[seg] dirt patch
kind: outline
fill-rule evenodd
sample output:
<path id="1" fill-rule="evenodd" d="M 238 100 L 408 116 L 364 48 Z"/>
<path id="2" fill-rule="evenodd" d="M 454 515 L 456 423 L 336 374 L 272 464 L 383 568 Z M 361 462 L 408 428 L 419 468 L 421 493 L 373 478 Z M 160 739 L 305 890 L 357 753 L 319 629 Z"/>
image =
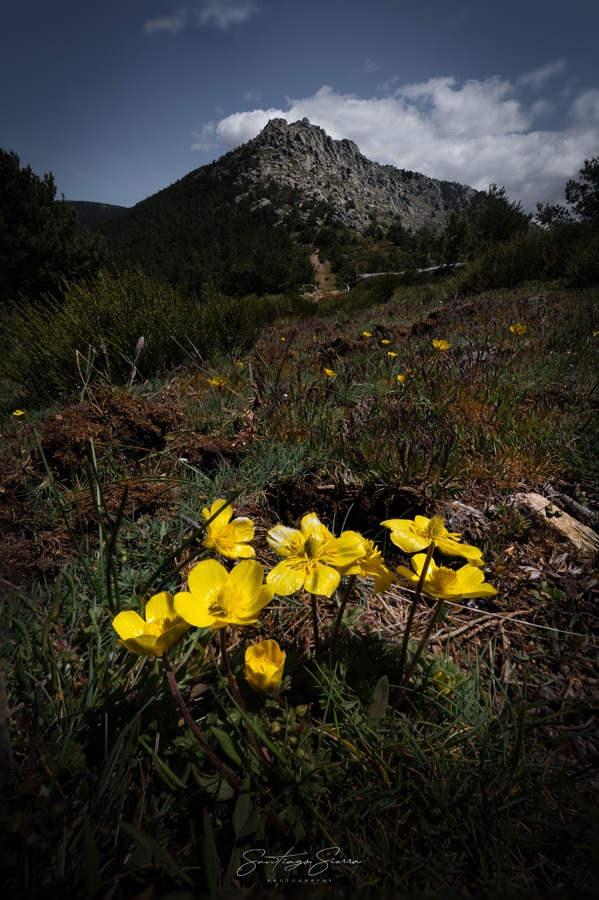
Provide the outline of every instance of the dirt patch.
<path id="1" fill-rule="evenodd" d="M 111 447 L 127 463 L 136 462 L 151 453 L 163 450 L 166 445 L 166 435 L 181 422 L 182 416 L 172 405 L 144 400 L 130 395 L 120 394 L 113 396 L 107 396 L 96 402 L 88 402 L 67 407 L 50 418 L 40 429 L 40 441 L 44 455 L 53 474 L 62 481 L 70 481 L 73 472 L 79 470 L 90 453 L 90 441 L 104 449 Z"/>
<path id="2" fill-rule="evenodd" d="M 234 465 L 246 451 L 250 438 L 246 435 L 234 438 L 198 434 L 188 426 L 175 396 L 156 397 L 148 400 L 116 391 L 63 409 L 36 427 L 42 453 L 31 438 L 16 429 L 5 439 L 1 461 L 0 496 L 0 582 L 19 587 L 38 575 L 53 576 L 74 551 L 65 517 L 76 534 L 86 534 L 91 543 L 98 539 L 98 514 L 109 525 L 120 512 L 130 519 L 176 510 L 178 504 L 181 460 L 207 472 L 216 469 L 225 460 Z M 60 494 L 63 513 L 59 512 L 57 502 L 48 496 L 53 489 L 52 482 Z M 94 466 L 97 467 L 100 490 L 95 482 Z M 52 474 L 49 479 L 43 460 Z"/>
<path id="3" fill-rule="evenodd" d="M 411 518 L 415 515 L 423 513 L 426 507 L 426 499 L 418 489 L 380 484 L 361 486 L 337 484 L 318 484 L 302 478 L 281 483 L 266 493 L 266 499 L 275 520 L 292 527 L 297 527 L 302 516 L 310 512 L 315 512 L 323 522 L 337 533 L 347 529 L 356 530 L 371 538 L 382 533 L 380 523 L 387 518 Z"/>

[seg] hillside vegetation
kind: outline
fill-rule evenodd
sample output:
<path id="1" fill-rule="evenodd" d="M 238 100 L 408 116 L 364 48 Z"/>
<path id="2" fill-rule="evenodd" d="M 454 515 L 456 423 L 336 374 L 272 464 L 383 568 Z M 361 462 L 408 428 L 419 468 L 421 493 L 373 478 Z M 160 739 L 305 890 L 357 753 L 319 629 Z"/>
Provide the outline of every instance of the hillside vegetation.
<path id="1" fill-rule="evenodd" d="M 201 274 L 197 290 L 149 268 L 108 265 L 88 277 L 66 279 L 59 293 L 5 308 L 0 380 L 2 409 L 0 519 L 0 774 L 4 791 L 2 881 L 12 896 L 89 898 L 309 896 L 332 898 L 552 896 L 590 898 L 594 892 L 597 782 L 597 536 L 599 516 L 599 285 L 594 254 L 598 224 L 587 192 L 570 189 L 568 210 L 543 208 L 544 227 L 535 229 L 500 190 L 432 240 L 463 239 L 469 263 L 445 279 L 410 271 L 359 281 L 350 291 L 250 290 L 232 294 L 215 275 Z M 417 235 L 394 231 L 358 236 L 321 224 L 317 242 L 302 244 L 290 229 L 285 239 L 337 262 L 337 277 L 363 253 L 416 252 Z M 541 496 L 549 504 L 537 515 L 521 495 Z M 575 519 L 575 541 L 557 529 Z M 592 160 L 577 185 L 588 187 Z"/>

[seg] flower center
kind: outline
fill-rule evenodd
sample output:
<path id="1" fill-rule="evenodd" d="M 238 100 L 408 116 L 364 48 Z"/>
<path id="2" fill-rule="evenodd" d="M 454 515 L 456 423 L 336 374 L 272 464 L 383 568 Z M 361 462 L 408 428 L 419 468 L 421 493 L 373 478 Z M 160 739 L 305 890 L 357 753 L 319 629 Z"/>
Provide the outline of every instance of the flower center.
<path id="1" fill-rule="evenodd" d="M 428 525 L 426 531 L 426 535 L 432 539 L 443 536 L 446 532 L 443 518 L 439 516 L 433 516 Z"/>
<path id="2" fill-rule="evenodd" d="M 208 607 L 209 614 L 215 618 L 220 619 L 226 619 L 231 617 L 244 603 L 244 596 L 242 591 L 238 586 L 225 584 L 218 591 Z"/>
<path id="3" fill-rule="evenodd" d="M 159 636 L 163 634 L 171 628 L 174 621 L 167 617 L 168 618 L 155 619 L 147 623 L 146 626 L 145 633 L 150 635 Z"/>
<path id="4" fill-rule="evenodd" d="M 430 578 L 430 584 L 436 591 L 445 592 L 452 589 L 457 584 L 457 577 L 455 572 L 451 569 L 444 567 L 438 567 L 432 574 Z"/>
<path id="5" fill-rule="evenodd" d="M 312 534 L 305 542 L 304 547 L 304 552 L 309 559 L 315 559 L 322 555 L 322 552 L 327 542 L 322 538 Z"/>

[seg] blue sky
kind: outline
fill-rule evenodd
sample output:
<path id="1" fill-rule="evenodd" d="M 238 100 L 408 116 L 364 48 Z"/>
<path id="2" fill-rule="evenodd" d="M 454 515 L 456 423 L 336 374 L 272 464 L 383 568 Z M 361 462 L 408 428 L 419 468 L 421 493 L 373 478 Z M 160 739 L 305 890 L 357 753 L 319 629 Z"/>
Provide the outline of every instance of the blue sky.
<path id="1" fill-rule="evenodd" d="M 351 138 L 369 159 L 486 189 L 491 182 L 505 187 L 509 197 L 534 210 L 536 202 L 563 202 L 566 179 L 577 176 L 585 158 L 599 155 L 599 66 L 596 61 L 599 5 L 586 0 L 277 0 L 4 0 L 0 17 L 0 147 L 13 151 L 38 174 L 53 173 L 59 196 L 130 206 L 256 135 L 270 118 L 308 119 L 338 139 Z"/>

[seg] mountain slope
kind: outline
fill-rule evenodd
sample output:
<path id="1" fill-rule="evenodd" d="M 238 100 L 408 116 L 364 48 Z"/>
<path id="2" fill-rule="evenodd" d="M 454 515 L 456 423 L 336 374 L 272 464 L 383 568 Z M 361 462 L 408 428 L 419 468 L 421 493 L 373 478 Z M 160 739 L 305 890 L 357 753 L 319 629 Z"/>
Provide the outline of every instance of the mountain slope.
<path id="1" fill-rule="evenodd" d="M 89 230 L 118 215 L 127 209 L 127 207 L 90 201 L 73 201 L 67 200 L 67 204 L 75 209 L 78 217 L 79 229 L 81 231 Z"/>
<path id="2" fill-rule="evenodd" d="M 309 257 L 323 224 L 363 232 L 374 224 L 384 227 L 398 224 L 413 232 L 424 226 L 441 231 L 451 211 L 463 212 L 478 196 L 474 189 L 368 161 L 351 140 L 335 141 L 324 130 L 304 120 L 288 125 L 284 119 L 273 119 L 257 137 L 206 166 L 193 171 L 180 180 L 100 226 L 115 263 L 121 267 L 139 267 L 170 282 L 201 290 L 208 281 L 228 293 L 240 294 L 291 291 L 314 279 Z"/>
<path id="3" fill-rule="evenodd" d="M 463 213 L 481 193 L 465 185 L 431 178 L 419 173 L 373 162 L 361 154 L 356 144 L 350 140 L 334 140 L 321 128 L 312 124 L 305 118 L 289 125 L 284 119 L 272 119 L 259 135 L 245 146 L 253 153 L 254 165 L 245 172 L 245 182 L 255 185 L 272 180 L 281 185 L 299 190 L 305 198 L 304 204 L 323 202 L 332 208 L 334 220 L 358 231 L 364 231 L 375 220 L 384 227 L 399 221 L 402 226 L 414 231 L 423 226 L 437 229 L 444 226 L 451 211 Z"/>

